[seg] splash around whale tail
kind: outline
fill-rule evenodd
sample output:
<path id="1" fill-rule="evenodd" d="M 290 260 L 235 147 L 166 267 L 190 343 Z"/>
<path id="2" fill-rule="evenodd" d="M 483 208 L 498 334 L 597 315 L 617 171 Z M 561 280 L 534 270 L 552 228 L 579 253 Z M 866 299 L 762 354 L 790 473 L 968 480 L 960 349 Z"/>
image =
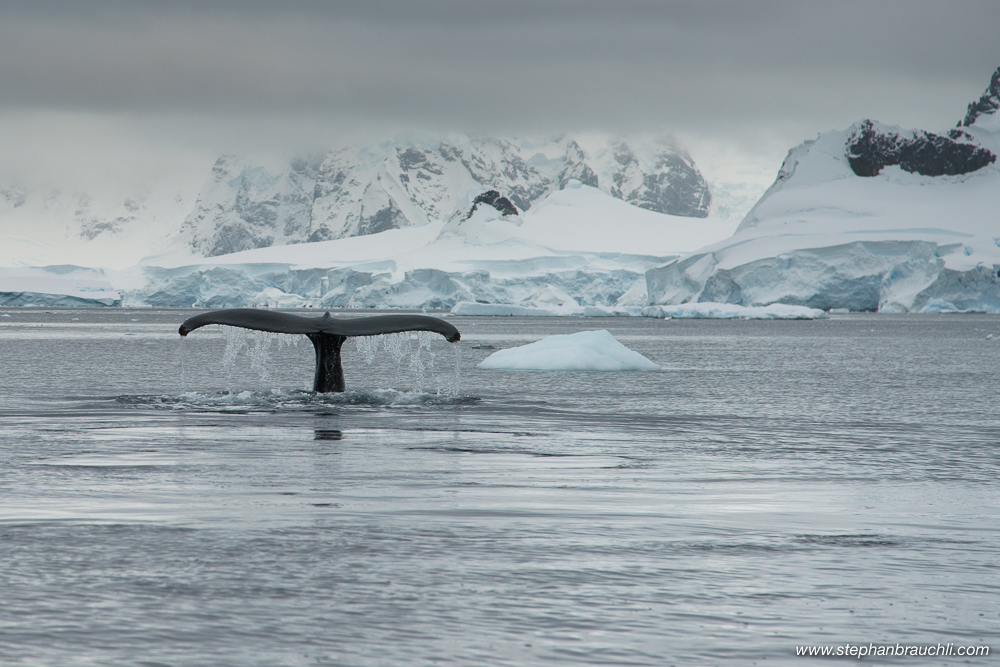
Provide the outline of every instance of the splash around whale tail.
<path id="1" fill-rule="evenodd" d="M 211 324 L 218 324 L 268 332 L 305 335 L 312 341 L 316 354 L 316 364 L 314 380 L 314 392 L 345 392 L 345 384 L 341 358 L 341 349 L 347 337 L 376 335 L 409 331 L 427 331 L 440 334 L 453 343 L 459 341 L 461 336 L 456 327 L 441 319 L 424 315 L 384 315 L 356 318 L 335 318 L 328 311 L 322 317 L 305 317 L 281 312 L 258 309 L 225 309 L 205 313 L 189 318 L 179 326 L 179 335 L 184 336 L 201 327 Z"/>

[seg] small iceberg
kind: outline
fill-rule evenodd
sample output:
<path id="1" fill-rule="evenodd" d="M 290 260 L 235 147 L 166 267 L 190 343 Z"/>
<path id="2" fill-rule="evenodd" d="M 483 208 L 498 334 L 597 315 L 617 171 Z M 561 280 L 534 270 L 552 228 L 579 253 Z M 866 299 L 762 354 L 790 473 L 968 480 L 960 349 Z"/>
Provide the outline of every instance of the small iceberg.
<path id="1" fill-rule="evenodd" d="M 661 367 L 639 353 L 627 348 L 606 330 L 580 332 L 567 335 L 553 335 L 537 342 L 496 352 L 479 364 L 479 369 L 494 370 L 591 371 L 658 371 Z"/>
<path id="2" fill-rule="evenodd" d="M 782 304 L 771 304 L 767 306 L 748 307 L 734 304 L 711 302 L 697 302 L 677 305 L 661 305 L 645 307 L 642 311 L 642 315 L 648 317 L 686 319 L 819 319 L 828 317 L 828 313 L 822 310 L 807 307 Z"/>
<path id="3" fill-rule="evenodd" d="M 982 314 L 990 311 L 989 307 L 981 308 L 976 307 L 963 309 L 958 308 L 954 303 L 940 298 L 931 298 L 928 302 L 919 312 L 921 314 L 954 314 L 965 313 Z"/>
<path id="4" fill-rule="evenodd" d="M 451 309 L 450 314 L 454 316 L 509 316 L 526 317 L 530 316 L 561 317 L 571 316 L 580 317 L 599 317 L 638 316 L 642 311 L 642 307 L 629 307 L 581 306 L 573 304 L 547 304 L 535 302 L 529 302 L 518 305 L 512 304 L 487 304 L 475 302 L 460 301 Z"/>

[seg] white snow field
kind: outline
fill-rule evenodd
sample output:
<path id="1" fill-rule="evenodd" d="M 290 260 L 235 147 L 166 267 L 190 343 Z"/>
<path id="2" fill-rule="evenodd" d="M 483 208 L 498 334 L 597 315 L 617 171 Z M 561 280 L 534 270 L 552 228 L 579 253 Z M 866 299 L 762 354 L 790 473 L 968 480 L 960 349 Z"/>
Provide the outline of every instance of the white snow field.
<path id="1" fill-rule="evenodd" d="M 639 353 L 627 348 L 606 330 L 584 331 L 566 335 L 552 335 L 534 343 L 493 353 L 478 365 L 479 369 L 494 370 L 586 371 L 658 371 L 661 367 Z"/>
<path id="2" fill-rule="evenodd" d="M 684 319 L 820 319 L 828 317 L 827 312 L 819 309 L 781 304 L 773 304 L 766 306 L 749 307 L 732 304 L 709 302 L 693 302 L 685 304 L 649 306 L 641 310 L 641 315 L 648 317 Z"/>
<path id="3" fill-rule="evenodd" d="M 646 272 L 649 303 L 667 305 L 706 301 L 755 306 L 775 303 L 865 311 L 912 312 L 977 311 L 1000 312 L 1000 161 L 962 174 L 928 176 L 890 163 L 874 176 L 857 176 L 850 163 L 851 140 L 866 129 L 862 122 L 844 131 L 828 131 L 790 151 L 774 184 L 744 219 L 733 236 Z M 975 115 L 970 107 L 967 125 L 947 133 L 961 147 L 986 149 L 1000 155 L 1000 121 L 996 106 L 1000 101 L 1000 80 L 996 74 Z M 909 142 L 923 133 L 872 123 L 869 127 L 880 137 L 895 136 Z"/>
<path id="4" fill-rule="evenodd" d="M 685 252 L 732 233 L 735 221 L 672 216 L 639 208 L 572 179 L 563 190 L 556 191 L 526 212 L 506 216 L 491 205 L 480 205 L 468 216 L 473 193 L 444 221 L 335 240 L 275 246 L 193 261 L 190 257 L 165 258 L 121 271 L 103 271 L 109 281 L 122 292 L 126 305 L 165 307 L 213 307 L 418 308 L 449 309 L 462 301 L 544 309 L 546 314 L 578 314 L 611 315 L 645 305 L 645 271 Z"/>

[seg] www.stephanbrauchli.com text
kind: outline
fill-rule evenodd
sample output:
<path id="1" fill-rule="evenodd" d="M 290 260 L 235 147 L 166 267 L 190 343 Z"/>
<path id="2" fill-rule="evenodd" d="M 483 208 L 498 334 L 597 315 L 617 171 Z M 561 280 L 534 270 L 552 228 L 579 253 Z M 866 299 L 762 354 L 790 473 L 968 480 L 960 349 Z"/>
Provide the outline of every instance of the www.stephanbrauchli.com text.
<path id="1" fill-rule="evenodd" d="M 956 646 L 952 643 L 932 645 L 872 644 L 859 644 L 800 646 L 796 646 L 796 656 L 805 656 L 830 657 L 834 656 L 862 658 L 866 657 L 943 656 L 980 657 L 989 655 L 990 650 L 989 646 L 982 645 Z"/>

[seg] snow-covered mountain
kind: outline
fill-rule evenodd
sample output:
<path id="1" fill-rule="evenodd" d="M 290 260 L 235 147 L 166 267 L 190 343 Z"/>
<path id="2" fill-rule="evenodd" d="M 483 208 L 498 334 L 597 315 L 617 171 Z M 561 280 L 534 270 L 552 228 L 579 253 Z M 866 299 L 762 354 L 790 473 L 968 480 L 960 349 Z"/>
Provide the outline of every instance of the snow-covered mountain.
<path id="1" fill-rule="evenodd" d="M 119 273 L 105 272 L 105 278 L 122 294 L 125 305 L 220 307 L 259 306 L 349 308 L 449 308 L 462 300 L 501 304 L 570 301 L 569 305 L 646 305 L 644 271 L 682 252 L 731 233 L 736 222 L 711 218 L 699 220 L 659 213 L 634 206 L 572 178 L 559 190 L 553 192 L 524 212 L 496 189 L 468 193 L 449 216 L 431 223 L 312 243 L 276 245 L 196 261 L 178 260 L 148 264 Z"/>
<path id="2" fill-rule="evenodd" d="M 120 187 L 110 177 L 107 187 L 96 188 L 73 187 L 17 180 L 0 190 L 0 267 L 34 267 L 63 264 L 122 268 L 136 263 L 144 256 L 168 246 L 177 236 L 181 221 L 194 208 L 198 186 L 182 179 L 150 183 L 135 187 Z"/>
<path id="3" fill-rule="evenodd" d="M 523 212 L 573 178 L 643 209 L 678 216 L 707 217 L 711 200 L 708 187 L 688 153 L 669 137 L 645 142 L 606 137 L 561 137 L 544 141 L 454 136 L 448 138 L 393 140 L 374 146 L 342 147 L 323 155 L 270 164 L 233 157 L 220 157 L 194 211 L 185 219 L 181 237 L 195 255 L 209 257 L 256 248 L 365 235 L 438 221 L 450 214 L 469 191 L 490 187 L 501 192 Z"/>
<path id="4" fill-rule="evenodd" d="M 711 301 L 750 306 L 777 303 L 857 310 L 910 311 L 983 310 L 1000 313 L 1000 112 L 1000 68 L 981 98 L 968 106 L 967 114 L 957 127 L 941 134 L 902 129 L 866 119 L 843 131 L 829 131 L 790 150 L 775 182 L 746 216 L 733 236 L 646 272 L 650 303 L 665 304 Z"/>
<path id="5" fill-rule="evenodd" d="M 696 218 L 707 216 L 712 198 L 707 185 L 687 151 L 670 138 L 622 138 L 595 134 L 544 139 L 506 139 L 461 136 L 403 136 L 372 145 L 346 146 L 292 158 L 225 156 L 215 159 L 204 153 L 185 155 L 181 163 L 159 164 L 157 155 L 149 155 L 135 164 L 146 175 L 140 179 L 119 164 L 117 174 L 101 178 L 102 169 L 81 168 L 87 177 L 0 174 L 0 266 L 40 266 L 62 264 L 124 268 L 149 258 L 214 256 L 261 247 L 344 238 L 439 221 L 450 214 L 469 192 L 496 188 L 524 212 L 573 178 L 646 210 Z"/>

